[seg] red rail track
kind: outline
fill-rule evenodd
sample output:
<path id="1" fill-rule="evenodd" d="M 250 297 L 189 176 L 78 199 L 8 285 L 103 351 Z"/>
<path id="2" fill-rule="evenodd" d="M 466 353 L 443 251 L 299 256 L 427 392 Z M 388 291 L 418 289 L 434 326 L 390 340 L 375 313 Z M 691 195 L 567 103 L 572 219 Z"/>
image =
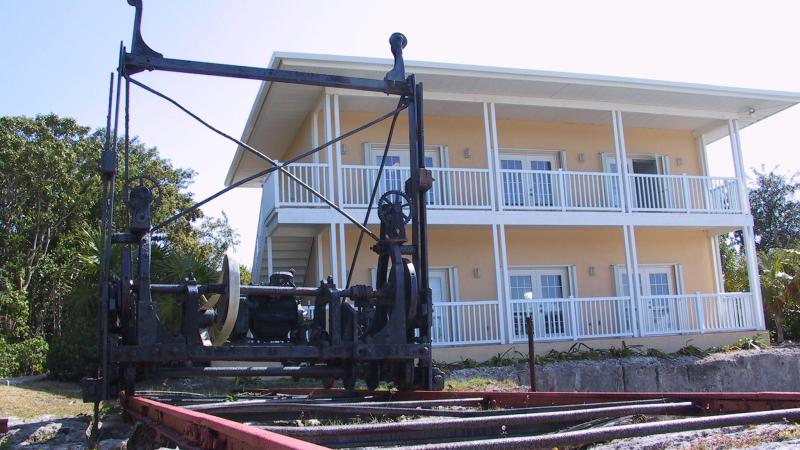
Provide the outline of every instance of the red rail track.
<path id="1" fill-rule="evenodd" d="M 400 401 L 435 400 L 482 397 L 487 408 L 523 408 L 573 405 L 577 408 L 583 405 L 598 403 L 667 399 L 689 401 L 695 404 L 699 415 L 712 415 L 742 413 L 800 408 L 800 392 L 722 392 L 718 393 L 702 392 L 650 392 L 646 393 L 616 392 L 445 392 L 426 391 L 380 393 L 357 391 L 360 396 L 380 396 L 382 400 Z M 328 448 L 308 442 L 208 414 L 138 396 L 126 397 L 122 395 L 121 401 L 126 412 L 155 431 L 159 435 L 185 448 L 216 450 L 241 449 L 321 449 Z M 354 394 L 340 389 L 285 388 L 254 390 L 248 391 L 265 395 L 284 395 L 305 396 L 309 399 L 335 398 Z"/>

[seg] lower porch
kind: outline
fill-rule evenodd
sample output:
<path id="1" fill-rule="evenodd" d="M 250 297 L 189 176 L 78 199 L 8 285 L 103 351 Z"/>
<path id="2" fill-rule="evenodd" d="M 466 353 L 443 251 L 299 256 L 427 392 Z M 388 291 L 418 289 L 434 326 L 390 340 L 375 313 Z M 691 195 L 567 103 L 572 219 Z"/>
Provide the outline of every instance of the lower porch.
<path id="1" fill-rule="evenodd" d="M 497 300 L 438 302 L 433 304 L 432 339 L 434 346 L 494 344 L 510 344 L 526 342 L 525 317 L 532 316 L 534 339 L 538 342 L 639 337 L 749 331 L 758 330 L 758 312 L 751 293 L 733 293 L 703 294 L 698 293 L 685 295 L 641 296 L 637 301 L 629 297 L 605 297 L 526 299 L 503 302 Z"/>

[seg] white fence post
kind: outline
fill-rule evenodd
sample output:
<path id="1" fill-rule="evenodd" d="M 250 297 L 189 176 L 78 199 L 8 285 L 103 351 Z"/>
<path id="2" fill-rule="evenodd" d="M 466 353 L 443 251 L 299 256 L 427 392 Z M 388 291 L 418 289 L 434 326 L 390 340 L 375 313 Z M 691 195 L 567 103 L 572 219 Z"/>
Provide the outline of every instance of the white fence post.
<path id="1" fill-rule="evenodd" d="M 559 199 L 561 203 L 561 208 L 562 212 L 567 210 L 567 194 L 565 178 L 565 174 L 562 168 L 559 168 L 557 175 L 559 183 L 560 198 Z"/>
<path id="2" fill-rule="evenodd" d="M 697 291 L 695 296 L 696 307 L 696 311 L 699 333 L 704 335 L 705 329 L 704 303 L 704 301 L 699 291 Z"/>
<path id="3" fill-rule="evenodd" d="M 691 211 L 691 199 L 687 174 L 683 173 L 681 178 L 682 182 L 683 195 L 684 199 L 684 207 L 687 213 Z"/>
<path id="4" fill-rule="evenodd" d="M 569 298 L 570 320 L 571 332 L 573 340 L 578 340 L 578 335 L 577 320 L 576 313 L 575 300 L 573 296 L 570 296 Z"/>

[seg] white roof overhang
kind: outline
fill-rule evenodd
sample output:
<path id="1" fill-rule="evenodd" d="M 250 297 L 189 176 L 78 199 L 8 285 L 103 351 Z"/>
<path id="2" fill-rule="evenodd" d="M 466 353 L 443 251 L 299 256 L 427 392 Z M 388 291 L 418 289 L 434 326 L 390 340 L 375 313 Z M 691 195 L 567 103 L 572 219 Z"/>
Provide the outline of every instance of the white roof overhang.
<path id="1" fill-rule="evenodd" d="M 406 61 L 406 72 L 416 74 L 417 80 L 424 83 L 425 115 L 482 115 L 482 103 L 496 103 L 497 116 L 532 120 L 583 123 L 610 124 L 612 110 L 623 112 L 623 125 L 633 127 L 683 129 L 702 135 L 707 144 L 727 135 L 727 120 L 737 119 L 742 129 L 800 102 L 800 93 L 771 91 L 593 75 L 424 62 Z M 257 95 L 242 136 L 242 141 L 277 159 L 286 151 L 308 114 L 317 108 L 325 90 L 319 87 L 263 82 Z M 384 59 L 286 53 L 274 53 L 269 68 L 381 79 L 392 66 L 392 61 Z M 340 89 L 328 89 L 328 93 L 340 94 L 340 110 L 382 113 L 391 110 L 398 100 L 382 94 Z M 266 168 L 266 162 L 239 146 L 225 179 L 228 185 Z M 259 186 L 262 180 L 253 180 L 245 186 Z"/>

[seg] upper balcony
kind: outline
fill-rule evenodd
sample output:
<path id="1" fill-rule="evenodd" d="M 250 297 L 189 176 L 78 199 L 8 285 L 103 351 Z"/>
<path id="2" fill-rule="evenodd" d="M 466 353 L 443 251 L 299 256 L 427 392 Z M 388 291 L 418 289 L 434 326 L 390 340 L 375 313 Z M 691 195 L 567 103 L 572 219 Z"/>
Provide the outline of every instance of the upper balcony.
<path id="1" fill-rule="evenodd" d="M 681 175 L 632 174 L 624 178 L 616 173 L 506 169 L 502 169 L 493 177 L 489 169 L 430 167 L 435 183 L 426 196 L 429 210 L 500 211 L 548 211 L 568 213 L 578 211 L 623 212 L 623 192 L 629 192 L 630 211 L 648 213 L 744 214 L 740 203 L 739 186 L 736 178 Z M 366 208 L 379 173 L 379 166 L 343 165 L 333 175 L 326 163 L 297 163 L 287 166 L 287 170 L 329 198 L 337 198 L 344 207 L 350 209 Z M 307 208 L 328 207 L 322 201 L 283 173 L 273 172 L 264 183 L 265 215 L 276 208 Z M 404 182 L 410 175 L 408 167 L 392 166 L 384 168 L 376 198 L 386 191 L 403 189 Z M 341 189 L 340 195 L 330 195 L 332 190 Z M 621 189 L 621 179 L 628 189 Z"/>

